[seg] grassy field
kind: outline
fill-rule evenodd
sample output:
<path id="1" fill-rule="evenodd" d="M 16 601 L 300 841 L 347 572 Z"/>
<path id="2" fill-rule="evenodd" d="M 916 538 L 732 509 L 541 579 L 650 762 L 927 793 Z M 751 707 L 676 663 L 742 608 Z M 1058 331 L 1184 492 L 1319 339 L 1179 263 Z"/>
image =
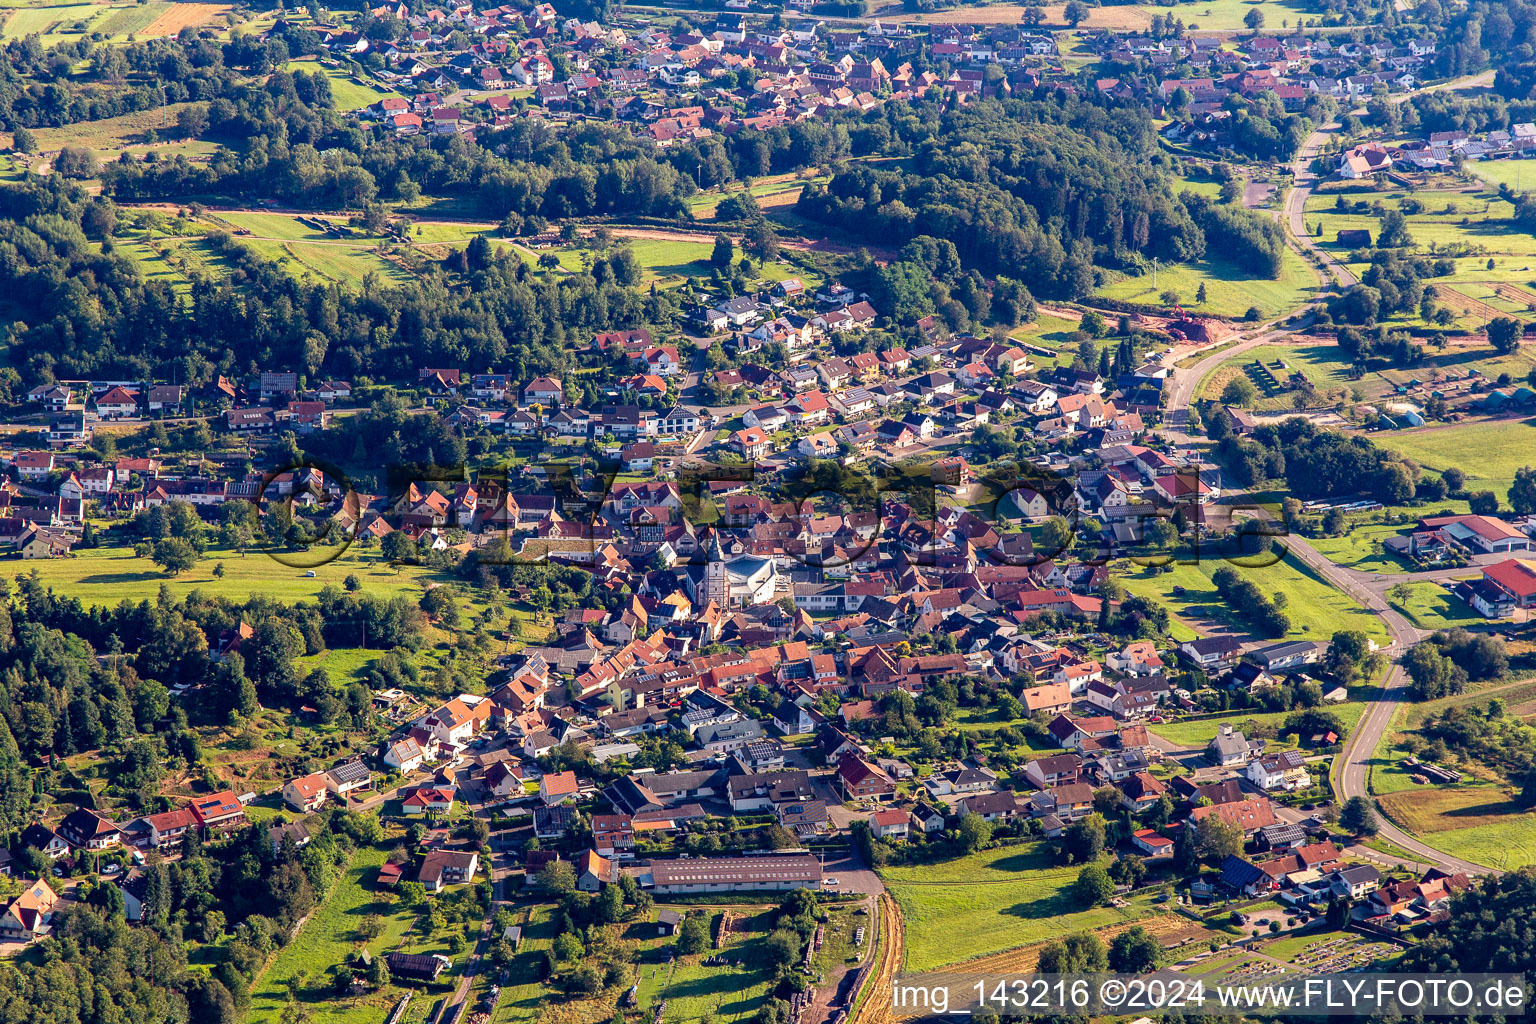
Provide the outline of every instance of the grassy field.
<path id="1" fill-rule="evenodd" d="M 638 1004 L 642 1009 L 666 1001 L 665 1021 L 682 1023 L 712 1019 L 728 1024 L 746 1020 L 754 1014 L 768 993 L 770 975 L 759 967 L 767 932 L 755 931 L 728 943 L 723 952 L 733 961 L 723 965 L 705 966 L 700 955 L 672 958 L 673 938 L 647 938 L 638 942 L 640 957 L 637 967 L 639 988 Z M 649 925 L 631 926 L 630 932 L 655 932 Z"/>
<path id="2" fill-rule="evenodd" d="M 384 98 L 401 95 L 396 92 L 358 79 L 346 69 L 335 65 L 318 65 L 312 60 L 289 61 L 285 68 L 289 70 L 301 69 L 311 72 L 317 69 L 322 70 L 330 82 L 336 109 L 344 113 L 365 108 Z"/>
<path id="3" fill-rule="evenodd" d="M 1472 422 L 1450 427 L 1396 432 L 1378 442 L 1383 446 L 1397 451 L 1427 469 L 1438 472 L 1454 465 L 1466 473 L 1468 490 L 1492 489 L 1504 500 L 1517 469 L 1536 463 L 1536 419 L 1512 420 Z"/>
<path id="4" fill-rule="evenodd" d="M 1506 870 L 1512 870 L 1536 863 L 1536 813 L 1520 809 L 1500 786 L 1478 785 L 1447 787 L 1419 787 L 1382 796 L 1378 801 L 1392 819 L 1437 849 L 1473 862 Z"/>
<path id="5" fill-rule="evenodd" d="M 1035 321 L 1023 325 L 1011 332 L 1010 338 L 1016 341 L 1053 350 L 1058 353 L 1057 362 L 1070 364 L 1076 354 L 1074 337 L 1079 331 L 1078 321 L 1039 312 Z M 1049 361 L 1038 352 L 1028 352 L 1031 362 L 1049 366 Z"/>
<path id="6" fill-rule="evenodd" d="M 1393 573 L 1408 571 L 1409 566 L 1395 556 L 1385 552 L 1381 546 L 1388 538 L 1400 535 L 1403 531 L 1401 527 L 1389 524 L 1370 524 L 1356 527 L 1343 536 L 1307 538 L 1313 548 L 1337 565 L 1368 572 Z"/>
<path id="7" fill-rule="evenodd" d="M 328 244 L 280 241 L 243 237 L 238 240 L 267 260 L 274 262 L 298 278 L 310 276 L 354 287 L 359 286 L 368 274 L 375 274 L 387 283 L 402 283 L 410 279 L 410 275 L 399 266 L 376 253 L 366 244 L 352 245 L 341 243 Z"/>
<path id="8" fill-rule="evenodd" d="M 343 876 L 311 915 L 295 940 L 280 950 L 257 980 L 251 995 L 250 1024 L 278 1024 L 287 1005 L 290 982 L 302 991 L 301 1002 L 313 1024 L 372 1024 L 383 1019 L 406 989 L 392 984 L 366 996 L 326 998 L 327 972 L 362 947 L 375 956 L 399 950 L 447 955 L 447 930 L 429 937 L 412 930 L 415 915 L 397 906 L 391 897 L 374 890 L 374 876 L 387 857 L 381 849 L 359 849 Z M 384 921 L 384 931 L 376 938 L 365 942 L 356 934 L 359 923 L 370 914 L 378 914 Z M 405 1020 L 422 1021 L 433 998 L 418 991 Z"/>
<path id="9" fill-rule="evenodd" d="M 35 570 L 44 584 L 92 605 L 115 605 L 125 600 L 153 600 L 163 585 L 178 599 L 195 590 L 239 596 L 261 595 L 289 602 L 313 599 L 326 584 L 340 586 L 348 574 L 358 575 L 368 592 L 383 595 L 416 591 L 427 571 L 406 566 L 397 572 L 376 554 L 351 550 L 331 563 L 314 568 L 314 577 L 305 577 L 305 569 L 286 566 L 254 550 L 243 557 L 237 552 L 211 550 L 192 570 L 173 577 L 164 573 L 147 558 L 137 558 L 131 548 L 105 548 L 79 549 L 69 558 L 11 562 L 11 575 L 24 575 Z M 212 569 L 221 562 L 226 570 L 223 578 L 214 577 Z M 296 561 L 309 552 L 282 556 Z"/>
<path id="10" fill-rule="evenodd" d="M 1080 27 L 1145 31 L 1153 15 L 1177 15 L 1192 29 L 1233 32 L 1244 29 L 1244 19 L 1251 8 L 1260 7 L 1266 18 L 1266 25 L 1279 29 L 1286 23 L 1293 25 L 1302 17 L 1317 17 L 1323 12 L 1318 6 L 1301 0 L 1213 0 L 1207 3 L 1184 3 L 1175 7 L 1147 6 L 1113 6 L 1091 7 Z M 1021 24 L 1024 8 L 1019 3 L 965 5 L 921 14 L 899 13 L 893 15 L 881 14 L 882 21 L 913 21 L 930 24 L 960 23 L 971 24 Z M 1043 26 L 1057 28 L 1067 28 L 1063 3 L 1053 3 L 1042 6 Z"/>
<path id="11" fill-rule="evenodd" d="M 1502 870 L 1510 871 L 1536 864 L 1536 815 L 1528 812 L 1507 815 L 1500 820 L 1473 827 L 1443 831 L 1423 838 L 1433 847 L 1456 857 Z"/>
<path id="12" fill-rule="evenodd" d="M 1210 576 L 1229 563 L 1238 574 L 1253 581 L 1267 596 L 1282 592 L 1289 599 L 1285 610 L 1293 625 L 1286 637 L 1326 642 L 1336 630 L 1357 629 L 1383 641 L 1387 636 L 1379 620 L 1356 604 L 1352 598 L 1326 583 L 1302 563 L 1288 557 L 1264 568 L 1247 568 L 1210 556 L 1197 565 L 1174 565 L 1171 572 L 1154 573 L 1149 568 L 1120 574 L 1119 581 L 1132 593 L 1165 603 L 1171 613 L 1196 629 L 1208 624 L 1221 624 L 1246 633 L 1246 624 L 1231 612 L 1217 594 Z M 1182 587 L 1182 593 L 1174 594 L 1174 587 Z"/>
<path id="13" fill-rule="evenodd" d="M 1530 190 L 1536 187 L 1536 164 L 1528 160 L 1483 160 L 1472 162 L 1467 165 L 1468 169 L 1480 179 L 1493 185 L 1507 184 L 1517 192 Z"/>
<path id="14" fill-rule="evenodd" d="M 214 151 L 215 145 L 175 140 L 158 143 L 150 147 L 146 142 L 146 133 L 152 130 L 159 134 L 175 134 L 178 114 L 184 109 L 204 104 L 192 103 L 174 103 L 166 106 L 93 121 L 77 122 L 64 127 L 40 127 L 33 130 L 40 151 L 48 153 L 67 145 L 89 148 L 101 160 L 115 159 L 124 149 L 138 157 L 152 148 L 168 156 L 182 151 L 191 157 Z M 6 143 L 10 144 L 10 135 L 5 135 Z"/>
<path id="15" fill-rule="evenodd" d="M 1440 585 L 1428 582 L 1410 584 L 1411 594 L 1406 604 L 1393 604 L 1420 629 L 1434 630 L 1483 625 L 1487 620 Z"/>
<path id="16" fill-rule="evenodd" d="M 1412 199 L 1423 204 L 1421 212 L 1406 214 L 1408 231 L 1419 253 L 1444 253 L 1449 248 L 1464 247 L 1453 274 L 1434 280 L 1443 292 L 1440 304 L 1457 312 L 1459 324 L 1471 330 L 1482 327 L 1482 315 L 1468 308 L 1462 296 L 1485 301 L 1503 313 L 1529 320 L 1532 316 L 1525 301 L 1512 301 L 1497 293 L 1495 286 L 1502 283 L 1528 288 L 1536 268 L 1536 237 L 1518 228 L 1512 220 L 1513 204 L 1499 197 L 1496 192 L 1445 175 L 1429 187 L 1412 191 Z M 1338 243 L 1338 231 L 1366 229 L 1375 238 L 1382 224 L 1378 215 L 1372 213 L 1341 212 L 1334 207 L 1341 193 L 1346 203 L 1380 204 L 1383 209 L 1397 209 L 1410 195 L 1405 189 L 1395 188 L 1379 191 L 1314 193 L 1308 200 L 1305 213 L 1306 225 L 1321 246 L 1343 259 L 1352 248 Z M 1389 319 L 1396 323 L 1417 322 L 1416 313 L 1399 313 Z M 1492 270 L 1487 266 L 1490 257 L 1496 263 Z"/>
<path id="17" fill-rule="evenodd" d="M 657 935 L 654 909 L 643 919 L 605 928 L 604 941 L 619 944 L 633 956 L 638 1005 L 644 1009 L 666 999 L 665 1021 L 681 1024 L 712 1018 L 726 1024 L 751 1018 L 768 991 L 770 975 L 757 966 L 767 931 L 733 932 L 723 949 L 733 962 L 722 965 L 704 965 L 701 959 L 717 954 L 713 948 L 700 955 L 675 957 L 675 938 Z M 592 999 L 572 1001 L 555 993 L 542 982 L 545 954 L 559 931 L 553 906 L 537 905 L 516 911 L 524 935 L 492 1020 L 496 1023 L 532 1020 L 608 1020 L 615 1012 L 613 993 L 609 992 Z M 833 921 L 847 931 L 850 911 L 833 910 Z M 707 907 L 699 912 L 714 918 L 719 914 Z"/>
<path id="18" fill-rule="evenodd" d="M 1536 255 L 1536 238 L 1515 229 L 1512 222 L 1513 204 L 1499 197 L 1491 190 L 1464 191 L 1428 189 L 1414 190 L 1411 197 L 1424 205 L 1421 212 L 1405 214 L 1412 242 L 1423 248 L 1462 244 L 1483 246 L 1490 254 L 1526 256 Z M 1324 248 L 1346 253 L 1351 248 L 1336 241 L 1339 229 L 1366 229 L 1375 237 L 1382 221 L 1374 214 L 1337 211 L 1336 200 L 1341 194 L 1347 204 L 1380 202 L 1385 209 L 1396 209 L 1410 192 L 1397 187 L 1379 191 L 1319 192 L 1308 197 L 1305 212 L 1307 224 Z"/>
<path id="19" fill-rule="evenodd" d="M 881 875 L 901 909 L 906 929 L 906 970 L 922 971 L 1083 930 L 1089 930 L 1143 918 L 1155 912 L 1149 898 L 1138 897 L 1123 909 L 1107 908 L 1083 909 L 1070 892 L 1081 867 L 1057 866 L 1046 843 L 1006 847 L 936 864 L 882 868 Z"/>
<path id="20" fill-rule="evenodd" d="M 1317 288 L 1316 276 L 1301 258 L 1286 250 L 1282 274 L 1279 280 L 1257 279 L 1235 264 L 1217 260 L 1203 260 L 1192 263 L 1163 265 L 1155 276 L 1119 277 L 1108 282 L 1096 294 L 1112 299 L 1156 305 L 1162 305 L 1162 291 L 1175 291 L 1186 308 L 1219 316 L 1240 317 L 1251 307 L 1258 307 L 1265 316 L 1275 316 L 1298 308 L 1310 301 Z M 1207 302 L 1198 305 L 1195 300 L 1199 288 L 1203 283 L 1207 290 Z"/>
<path id="21" fill-rule="evenodd" d="M 711 270 L 709 260 L 712 250 L 712 243 L 678 239 L 624 238 L 621 229 L 615 233 L 616 245 L 632 250 L 642 269 L 641 283 L 648 286 L 653 283 L 660 288 L 675 287 L 688 279 L 708 276 Z M 588 264 L 592 249 L 568 247 L 535 250 L 519 245 L 515 251 L 529 266 L 536 266 L 538 258 L 545 253 L 553 253 L 559 260 L 563 272 L 581 272 Z M 798 276 L 809 288 L 821 284 L 820 276 L 795 268 L 782 259 L 754 265 L 760 278 L 770 283 Z M 738 249 L 737 260 L 742 256 Z"/>
<path id="22" fill-rule="evenodd" d="M 1204 747 L 1215 737 L 1221 725 L 1230 725 L 1234 730 L 1251 732 L 1254 726 L 1280 728 L 1289 712 L 1236 712 L 1223 717 L 1181 722 L 1173 722 L 1149 725 L 1149 730 L 1169 741 L 1185 748 Z M 1325 709 L 1337 716 L 1346 729 L 1353 729 L 1363 714 L 1366 705 L 1362 703 L 1345 703 L 1337 705 L 1329 705 Z M 1270 745 L 1276 749 L 1296 747 L 1296 737 L 1292 736 L 1280 741 L 1271 740 Z"/>
<path id="23" fill-rule="evenodd" d="M 1309 345 L 1263 345 L 1247 351 L 1218 366 L 1202 379 L 1197 389 L 1197 397 L 1217 398 L 1231 380 L 1246 373 L 1246 368 L 1257 361 L 1267 366 L 1276 377 L 1284 381 L 1293 373 L 1300 372 L 1320 394 L 1326 396 L 1329 391 L 1359 387 L 1364 391 L 1369 383 L 1350 380 L 1350 365 L 1335 344 L 1313 344 Z M 1293 409 L 1293 392 L 1282 390 L 1270 397 L 1261 390 L 1252 408 L 1258 411 L 1288 411 Z"/>
<path id="24" fill-rule="evenodd" d="M 755 180 L 749 190 L 763 208 L 794 204 L 806 184 L 821 184 L 831 180 L 825 176 L 803 177 L 797 174 L 784 174 Z M 686 201 L 694 216 L 701 219 L 712 218 L 720 201 L 728 195 L 741 192 L 740 183 L 734 183 L 723 188 L 713 188 L 697 192 Z"/>

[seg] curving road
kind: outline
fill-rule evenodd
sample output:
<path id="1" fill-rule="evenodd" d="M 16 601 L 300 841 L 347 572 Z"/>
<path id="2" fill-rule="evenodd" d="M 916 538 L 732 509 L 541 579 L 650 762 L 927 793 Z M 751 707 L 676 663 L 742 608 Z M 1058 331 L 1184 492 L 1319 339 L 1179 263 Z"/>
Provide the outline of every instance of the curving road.
<path id="1" fill-rule="evenodd" d="M 1385 594 L 1396 582 L 1436 582 L 1468 572 L 1464 569 L 1392 574 L 1372 573 L 1336 565 L 1300 536 L 1285 537 L 1285 556 L 1307 567 L 1381 619 L 1392 639 L 1385 653 L 1393 659 L 1380 689 L 1346 744 L 1337 783 L 1341 800 L 1357 795 L 1369 797 L 1370 768 L 1378 745 L 1390 727 L 1397 706 L 1405 699 L 1407 678 L 1396 657 L 1427 634 L 1390 605 Z M 1167 409 L 1165 434 L 1177 441 L 1188 442 L 1188 410 L 1199 382 L 1219 365 L 1261 344 L 1282 343 L 1294 330 L 1276 329 L 1272 323 L 1239 341 L 1236 345 L 1216 351 L 1189 368 L 1178 372 Z M 1470 875 L 1498 873 L 1492 869 L 1457 858 L 1431 847 L 1383 817 L 1379 821 L 1379 835 L 1412 854 L 1447 871 L 1462 872 Z"/>
<path id="2" fill-rule="evenodd" d="M 1326 145 L 1330 137 L 1340 129 L 1340 122 L 1331 122 L 1318 127 L 1304 142 L 1291 166 L 1293 173 L 1293 184 L 1286 196 L 1282 213 L 1282 219 L 1294 242 L 1313 255 L 1339 289 L 1346 289 L 1359 283 L 1356 275 L 1317 244 L 1307 232 L 1304 217 L 1305 203 L 1320 179 L 1310 169 L 1311 162 Z M 1389 97 L 1390 102 L 1398 104 L 1423 93 L 1487 86 L 1493 82 L 1494 72 L 1490 70 L 1407 93 L 1396 94 Z M 1359 107 L 1350 112 L 1360 114 L 1365 113 L 1365 107 Z"/>

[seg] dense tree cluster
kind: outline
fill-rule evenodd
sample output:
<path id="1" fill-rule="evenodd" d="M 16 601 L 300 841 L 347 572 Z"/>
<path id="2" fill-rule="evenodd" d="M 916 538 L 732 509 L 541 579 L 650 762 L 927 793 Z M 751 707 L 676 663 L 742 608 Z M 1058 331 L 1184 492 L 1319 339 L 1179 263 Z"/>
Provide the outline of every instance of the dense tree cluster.
<path id="1" fill-rule="evenodd" d="M 155 855 L 147 866 L 142 924 L 131 928 L 125 919 L 122 893 L 112 881 L 82 883 L 77 901 L 61 905 L 54 918 L 52 934 L 41 943 L 38 964 L 0 969 L 0 1014 L 9 1019 L 41 1022 L 186 1021 L 237 1024 L 248 1014 L 251 983 L 271 954 L 285 943 L 294 927 L 334 885 L 360 837 L 377 838 L 378 822 L 338 812 L 310 823 L 311 841 L 299 849 L 290 839 L 275 849 L 262 828 L 247 829 L 231 842 L 205 846 L 195 829 L 187 835 L 178 861 L 168 864 Z M 210 947 L 212 968 L 190 966 L 188 956 L 195 943 Z"/>
<path id="2" fill-rule="evenodd" d="M 1208 252 L 1239 264 L 1246 270 L 1271 279 L 1278 279 L 1282 272 L 1285 237 L 1283 229 L 1272 219 L 1236 206 L 1217 203 L 1196 194 L 1185 192 L 1179 197 L 1204 233 Z"/>
<path id="3" fill-rule="evenodd" d="M 928 104 L 911 107 L 916 117 L 900 124 L 903 140 L 914 154 L 910 169 L 890 170 L 855 164 L 841 168 L 825 188 L 806 187 L 796 212 L 887 245 L 926 235 L 952 240 L 962 260 L 985 273 L 1014 275 L 1033 291 L 1072 298 L 1083 297 L 1095 288 L 1094 261 L 1130 266 L 1151 257 L 1183 261 L 1204 252 L 1204 235 L 1170 191 L 1166 177 L 1154 160 L 1157 143 L 1146 112 L 1135 108 L 1107 108 L 1072 99 L 989 101 L 942 113 Z"/>
<path id="4" fill-rule="evenodd" d="M 1274 598 L 1265 595 L 1253 581 L 1242 577 L 1237 571 L 1226 565 L 1212 574 L 1212 581 L 1223 601 L 1262 635 L 1277 638 L 1286 634 L 1290 629 L 1290 619 Z"/>
<path id="5" fill-rule="evenodd" d="M 1284 480 L 1295 498 L 1308 500 L 1365 493 L 1387 505 L 1397 505 L 1413 499 L 1419 472 L 1418 466 L 1376 446 L 1370 439 L 1359 435 L 1347 435 L 1317 427 L 1312 421 L 1293 416 L 1274 424 L 1265 424 L 1245 438 L 1232 433 L 1222 417 L 1211 417 L 1211 436 L 1219 441 L 1218 453 L 1223 462 L 1245 486 L 1268 480 Z"/>
<path id="6" fill-rule="evenodd" d="M 1448 921 L 1405 952 L 1398 970 L 1419 973 L 1479 973 L 1486 972 L 1529 973 L 1536 968 L 1536 944 L 1531 941 L 1532 930 L 1536 927 L 1536 870 L 1525 868 L 1518 871 L 1481 877 L 1475 886 L 1452 897 Z"/>
<path id="7" fill-rule="evenodd" d="M 1462 628 L 1438 632 L 1410 648 L 1402 660 L 1410 678 L 1411 691 L 1416 700 L 1425 700 L 1462 693 L 1469 681 L 1484 681 L 1502 678 L 1508 672 L 1508 656 L 1502 641 L 1492 636 L 1473 634 Z"/>
<path id="8" fill-rule="evenodd" d="M 410 648 L 418 642 L 422 614 L 408 598 L 351 593 L 328 587 L 316 603 L 289 607 L 258 597 L 239 603 L 194 593 L 179 603 L 163 593 L 159 599 L 86 609 L 76 598 L 60 596 L 30 576 L 21 578 L 16 602 L 0 601 L 0 774 L 10 781 L 0 789 L 0 829 L 25 824 L 33 791 L 24 766 L 48 755 L 103 749 L 114 761 L 112 793 L 141 810 L 165 810 L 156 786 L 168 762 L 195 764 L 202 756 L 191 724 L 248 719 L 260 705 L 316 708 L 322 720 L 362 727 L 371 716 L 370 693 L 362 683 L 335 686 L 323 671 L 303 673 L 297 659 L 327 649 L 327 643 L 360 646 L 365 629 L 369 646 Z M 215 660 L 213 645 L 243 621 L 254 633 L 241 650 Z M 194 687 L 199 698 L 185 705 L 170 698 L 171 687 Z"/>
<path id="9" fill-rule="evenodd" d="M 398 289 L 367 283 L 360 292 L 293 279 L 284 269 L 260 259 L 233 240 L 223 240 L 232 271 L 227 281 L 196 278 L 188 296 L 179 296 L 164 282 L 145 282 L 131 259 L 91 247 L 87 236 L 93 212 L 110 203 L 54 176 L 0 187 L 0 284 L 11 297 L 12 322 L 0 328 L 0 345 L 27 385 L 60 377 L 127 376 L 169 378 L 169 364 L 176 359 L 178 379 L 196 386 L 219 374 L 243 376 L 274 366 L 350 378 L 412 378 L 420 365 L 470 365 L 501 368 L 520 378 L 567 368 L 573 343 L 593 331 L 669 321 L 677 312 L 668 293 L 653 295 L 584 273 L 542 278 L 529 273 L 521 260 L 491 257 L 456 274 L 433 270 Z"/>
<path id="10" fill-rule="evenodd" d="M 274 112 L 265 97 L 277 98 L 295 84 L 316 108 L 331 106 L 330 84 L 324 74 L 276 72 L 266 88 L 250 85 L 250 75 L 267 75 L 286 62 L 290 53 L 283 42 L 238 35 L 224 44 L 192 34 L 187 38 L 159 38 L 122 45 L 88 39 L 70 40 L 45 49 L 36 35 L 9 42 L 0 51 L 0 124 L 7 129 L 53 127 L 114 117 L 176 103 L 217 101 L 221 125 L 231 128 L 240 119 L 270 120 Z M 283 117 L 285 128 L 302 126 Z M 300 121 L 318 120 L 308 111 Z"/>

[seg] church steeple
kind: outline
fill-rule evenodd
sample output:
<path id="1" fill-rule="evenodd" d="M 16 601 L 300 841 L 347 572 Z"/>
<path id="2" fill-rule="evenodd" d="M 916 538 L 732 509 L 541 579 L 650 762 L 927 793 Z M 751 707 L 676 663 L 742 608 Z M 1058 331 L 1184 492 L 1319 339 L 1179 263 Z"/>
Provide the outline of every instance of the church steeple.
<path id="1" fill-rule="evenodd" d="M 705 588 L 705 600 L 714 602 L 717 607 L 724 609 L 729 608 L 731 604 L 729 580 L 726 568 L 726 557 L 723 551 L 718 530 L 712 530 L 709 543 L 706 549 Z"/>

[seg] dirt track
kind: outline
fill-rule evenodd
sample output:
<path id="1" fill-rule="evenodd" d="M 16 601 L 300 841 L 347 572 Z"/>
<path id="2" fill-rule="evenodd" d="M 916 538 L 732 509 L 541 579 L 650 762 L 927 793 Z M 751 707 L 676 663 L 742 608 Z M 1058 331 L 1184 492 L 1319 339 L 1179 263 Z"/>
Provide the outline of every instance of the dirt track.
<path id="1" fill-rule="evenodd" d="M 865 1001 L 849 1019 L 848 1024 L 889 1024 L 896 1019 L 891 997 L 893 977 L 903 968 L 905 955 L 904 936 L 904 925 L 895 903 L 887 893 L 879 896 L 879 950 L 874 968 L 866 983 L 869 988 Z"/>

